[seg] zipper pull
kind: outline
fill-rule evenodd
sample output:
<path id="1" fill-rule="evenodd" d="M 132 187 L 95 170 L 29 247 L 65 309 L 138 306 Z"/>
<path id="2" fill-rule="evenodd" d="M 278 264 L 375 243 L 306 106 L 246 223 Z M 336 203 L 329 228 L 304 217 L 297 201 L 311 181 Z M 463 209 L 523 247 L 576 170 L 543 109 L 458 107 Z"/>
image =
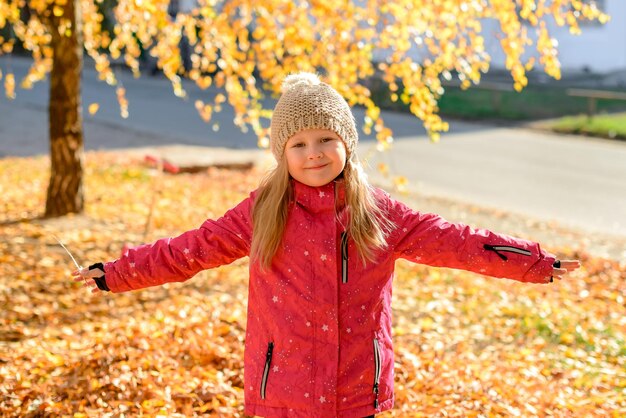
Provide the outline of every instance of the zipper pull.
<path id="1" fill-rule="evenodd" d="M 268 346 L 268 350 L 266 356 L 266 362 L 270 362 L 271 361 L 274 344 L 273 342 L 269 342 Z"/>
<path id="2" fill-rule="evenodd" d="M 500 252 L 493 246 L 488 244 L 484 244 L 483 248 L 486 250 L 492 251 L 496 253 L 502 260 L 507 261 L 508 259 L 507 257 Z"/>
<path id="3" fill-rule="evenodd" d="M 375 383 L 373 388 L 374 394 L 375 392 L 374 408 L 378 409 L 379 405 L 378 397 L 379 393 L 379 384 L 377 383 Z"/>
<path id="4" fill-rule="evenodd" d="M 270 369 L 271 362 L 274 343 L 269 341 L 268 345 L 268 349 L 266 355 L 266 360 L 261 383 L 261 387 L 260 391 L 261 399 L 266 400 L 266 389 L 267 381 Z"/>

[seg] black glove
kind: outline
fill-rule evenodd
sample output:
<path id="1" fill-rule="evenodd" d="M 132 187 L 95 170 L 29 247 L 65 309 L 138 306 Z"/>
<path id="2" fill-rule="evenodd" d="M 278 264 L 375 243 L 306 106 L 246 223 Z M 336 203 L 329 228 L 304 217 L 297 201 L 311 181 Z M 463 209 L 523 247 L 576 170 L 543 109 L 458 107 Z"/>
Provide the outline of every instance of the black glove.
<path id="1" fill-rule="evenodd" d="M 94 264 L 89 266 L 89 270 L 99 269 L 99 270 L 103 272 L 103 275 L 99 277 L 94 277 L 93 279 L 98 287 L 101 291 L 110 291 L 110 290 L 106 283 L 104 272 L 104 268 L 103 263 L 96 263 Z"/>

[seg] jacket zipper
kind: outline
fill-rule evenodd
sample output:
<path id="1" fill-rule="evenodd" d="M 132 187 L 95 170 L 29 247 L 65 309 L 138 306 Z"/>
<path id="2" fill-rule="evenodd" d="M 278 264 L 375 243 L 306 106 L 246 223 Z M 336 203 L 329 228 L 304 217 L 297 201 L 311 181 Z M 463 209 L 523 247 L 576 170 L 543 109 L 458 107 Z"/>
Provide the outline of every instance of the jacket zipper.
<path id="1" fill-rule="evenodd" d="M 378 340 L 375 337 L 373 341 L 374 346 L 375 368 L 375 375 L 373 387 L 373 393 L 375 394 L 374 407 L 376 410 L 379 406 L 378 395 L 379 397 L 379 382 L 381 367 L 381 362 L 379 346 Z"/>
<path id="2" fill-rule="evenodd" d="M 348 235 L 345 230 L 341 235 L 341 245 L 342 265 L 341 269 L 342 275 L 342 283 L 348 283 Z"/>
<path id="3" fill-rule="evenodd" d="M 505 255 L 500 252 L 510 252 L 519 254 L 527 256 L 531 256 L 532 255 L 531 251 L 515 247 L 509 246 L 495 246 L 487 244 L 484 244 L 483 248 L 490 251 L 494 251 L 502 260 L 506 261 L 509 259 Z"/>
<path id="4" fill-rule="evenodd" d="M 261 399 L 265 400 L 266 394 L 266 387 L 272 358 L 274 343 L 269 341 L 268 345 L 268 349 L 266 354 L 266 358 L 265 365 L 262 378 L 261 387 Z"/>

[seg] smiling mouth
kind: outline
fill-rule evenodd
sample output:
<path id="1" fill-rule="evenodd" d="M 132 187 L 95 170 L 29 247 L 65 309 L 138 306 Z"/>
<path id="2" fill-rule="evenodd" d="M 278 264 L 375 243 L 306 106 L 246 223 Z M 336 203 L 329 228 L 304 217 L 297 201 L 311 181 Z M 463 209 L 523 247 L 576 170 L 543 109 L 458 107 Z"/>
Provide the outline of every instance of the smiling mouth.
<path id="1" fill-rule="evenodd" d="M 329 164 L 325 164 L 321 165 L 312 167 L 308 167 L 307 169 L 312 170 L 317 170 L 325 167 Z"/>

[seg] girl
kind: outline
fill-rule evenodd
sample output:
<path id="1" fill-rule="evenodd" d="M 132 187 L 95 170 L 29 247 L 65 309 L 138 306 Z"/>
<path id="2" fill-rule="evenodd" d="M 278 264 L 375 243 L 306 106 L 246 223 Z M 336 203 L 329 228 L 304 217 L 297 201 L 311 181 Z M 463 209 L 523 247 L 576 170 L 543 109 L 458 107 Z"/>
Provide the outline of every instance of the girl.
<path id="1" fill-rule="evenodd" d="M 578 261 L 559 261 L 532 242 L 448 222 L 437 215 L 417 212 L 368 184 L 355 152 L 358 140 L 355 120 L 346 101 L 334 89 L 313 74 L 303 73 L 286 77 L 271 123 L 270 146 L 278 164 L 252 195 L 217 220 L 208 220 L 197 229 L 130 250 L 120 259 L 73 272 L 76 280 L 83 280 L 95 291 L 121 292 L 188 279 L 203 270 L 230 263 L 249 254 L 250 258 L 248 313 L 244 361 L 245 413 L 268 417 L 364 417 L 392 408 L 394 363 L 391 333 L 391 291 L 395 259 L 402 258 L 429 265 L 463 269 L 486 275 L 534 283 L 548 283 L 581 266 Z"/>

